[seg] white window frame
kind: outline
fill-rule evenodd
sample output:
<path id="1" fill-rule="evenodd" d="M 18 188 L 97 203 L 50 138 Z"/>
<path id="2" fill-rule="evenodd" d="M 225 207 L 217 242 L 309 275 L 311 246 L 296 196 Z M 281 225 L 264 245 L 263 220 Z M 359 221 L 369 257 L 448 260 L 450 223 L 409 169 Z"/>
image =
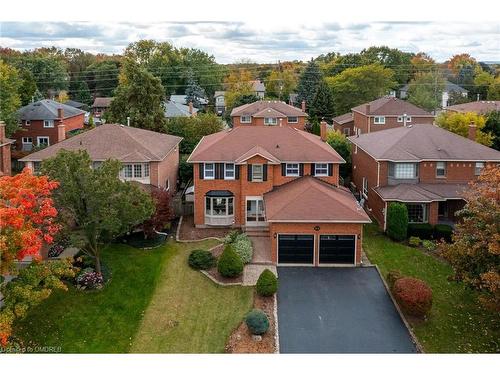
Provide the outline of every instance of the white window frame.
<path id="1" fill-rule="evenodd" d="M 300 164 L 298 163 L 286 163 L 285 168 L 285 176 L 290 177 L 299 177 L 300 173 Z M 289 168 L 291 170 L 295 170 L 296 168 L 296 172 L 289 172 Z"/>
<path id="2" fill-rule="evenodd" d="M 240 116 L 240 123 L 251 123 L 251 116 Z"/>
<path id="3" fill-rule="evenodd" d="M 144 163 L 143 166 L 143 177 L 146 178 L 150 177 L 150 167 L 149 163 Z"/>
<path id="4" fill-rule="evenodd" d="M 46 139 L 47 141 L 47 147 L 50 146 L 50 137 L 46 136 L 37 136 L 37 147 L 40 147 L 41 146 L 40 141 L 42 139 Z"/>
<path id="5" fill-rule="evenodd" d="M 213 197 L 205 196 L 205 216 L 212 217 L 222 218 L 223 217 L 233 217 L 234 215 L 234 197 Z M 214 214 L 214 200 L 218 200 L 219 199 L 225 201 L 224 206 L 225 204 L 225 214 L 221 215 L 217 214 Z M 207 205 L 207 201 L 211 201 L 209 205 Z M 230 212 L 230 208 L 232 209 L 232 213 L 228 213 Z M 209 206 L 210 208 L 207 207 Z"/>
<path id="6" fill-rule="evenodd" d="M 211 180 L 215 179 L 215 163 L 204 163 L 204 169 L 203 173 L 204 179 Z M 211 175 L 208 175 L 206 171 L 211 172 Z M 207 166 L 211 166 L 210 170 L 208 170 Z"/>
<path id="7" fill-rule="evenodd" d="M 362 194 L 365 199 L 369 198 L 368 197 L 367 195 L 368 193 L 368 181 L 366 177 L 363 177 L 362 182 Z"/>
<path id="8" fill-rule="evenodd" d="M 170 181 L 168 177 L 166 180 L 166 183 L 165 190 L 168 191 L 170 190 Z"/>
<path id="9" fill-rule="evenodd" d="M 386 123 L 385 118 L 385 116 L 375 116 L 372 118 L 374 119 L 373 122 L 375 125 L 382 125 Z"/>
<path id="10" fill-rule="evenodd" d="M 278 119 L 274 117 L 265 117 L 264 120 L 264 125 L 274 126 L 278 124 Z M 270 121 L 271 120 L 273 121 Z"/>
<path id="11" fill-rule="evenodd" d="M 403 162 L 401 163 L 393 163 L 392 167 L 390 166 L 389 167 L 389 172 L 392 169 L 393 171 L 393 176 L 389 173 L 389 177 L 395 179 L 401 179 L 405 180 L 418 178 L 418 165 L 415 163 Z M 407 172 L 407 168 L 406 167 L 411 165 L 413 169 L 413 176 L 409 177 L 410 176 L 402 176 L 403 172 Z"/>
<path id="12" fill-rule="evenodd" d="M 298 123 L 298 116 L 289 116 L 291 117 L 287 117 L 287 122 L 290 124 L 294 124 Z M 295 121 L 291 121 L 291 119 L 295 119 Z"/>
<path id="13" fill-rule="evenodd" d="M 436 177 L 439 178 L 445 178 L 446 176 L 446 162 L 442 161 L 438 161 L 437 163 L 436 161 Z M 443 171 L 443 174 L 441 174 L 437 171 Z"/>
<path id="14" fill-rule="evenodd" d="M 29 144 L 33 145 L 33 138 L 31 137 L 22 137 L 22 144 Z M 25 140 L 30 140 L 27 142 L 25 142 Z"/>
<path id="15" fill-rule="evenodd" d="M 264 171 L 263 164 L 252 164 L 252 182 L 263 182 L 264 178 Z M 260 177 L 258 173 L 256 177 L 256 169 L 260 169 Z"/>
<path id="16" fill-rule="evenodd" d="M 133 178 L 142 178 L 143 176 L 143 171 L 142 164 L 133 164 Z"/>
<path id="17" fill-rule="evenodd" d="M 324 177 L 328 176 L 328 163 L 316 163 L 315 162 L 314 167 L 315 176 Z M 320 172 L 321 170 L 325 172 Z M 320 166 L 322 167 L 319 167 Z"/>
<path id="18" fill-rule="evenodd" d="M 234 180 L 235 178 L 235 170 L 236 168 L 234 163 L 225 163 L 224 166 L 224 179 L 227 180 Z M 230 167 L 232 168 L 227 168 Z M 229 171 L 229 175 L 228 173 Z"/>
<path id="19" fill-rule="evenodd" d="M 484 168 L 485 167 L 485 163 L 483 162 L 476 162 L 474 168 L 474 174 L 475 176 L 479 176 Z"/>
<path id="20" fill-rule="evenodd" d="M 54 120 L 44 120 L 43 123 L 43 128 L 54 128 Z"/>
<path id="21" fill-rule="evenodd" d="M 134 171 L 133 170 L 133 165 L 131 164 L 123 164 L 121 171 L 121 174 L 124 179 L 132 179 Z"/>

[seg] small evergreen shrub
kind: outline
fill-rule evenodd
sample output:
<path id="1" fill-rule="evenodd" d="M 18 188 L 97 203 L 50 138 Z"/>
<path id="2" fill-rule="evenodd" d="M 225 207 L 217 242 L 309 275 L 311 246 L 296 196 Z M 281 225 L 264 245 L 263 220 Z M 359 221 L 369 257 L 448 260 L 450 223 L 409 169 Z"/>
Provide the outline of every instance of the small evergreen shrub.
<path id="1" fill-rule="evenodd" d="M 387 214 L 387 235 L 394 240 L 398 241 L 402 241 L 407 238 L 408 220 L 408 214 L 406 205 L 399 203 L 393 202 L 389 204 Z"/>
<path id="2" fill-rule="evenodd" d="M 232 278 L 239 276 L 243 271 L 243 263 L 239 256 L 235 251 L 231 245 L 226 245 L 223 252 L 220 257 L 218 263 L 218 271 L 221 275 L 225 277 Z"/>
<path id="3" fill-rule="evenodd" d="M 261 274 L 258 279 L 256 286 L 256 290 L 258 295 L 266 297 L 274 295 L 277 291 L 278 286 L 278 282 L 277 278 L 274 273 L 267 269 L 265 269 Z"/>
<path id="4" fill-rule="evenodd" d="M 189 266 L 194 269 L 199 270 L 204 270 L 209 269 L 215 266 L 216 262 L 215 258 L 210 251 L 202 250 L 198 249 L 192 251 L 189 256 L 188 261 Z"/>
<path id="5" fill-rule="evenodd" d="M 431 239 L 433 235 L 433 228 L 431 224 L 425 223 L 419 223 L 421 224 L 414 223 L 416 224 L 409 224 L 408 227 L 408 236 L 413 236 L 418 237 L 422 239 Z"/>
<path id="6" fill-rule="evenodd" d="M 242 233 L 238 232 L 240 231 L 234 230 L 230 232 L 225 236 L 223 241 L 225 245 L 231 244 L 235 242 L 236 238 Z"/>
<path id="7" fill-rule="evenodd" d="M 403 277 L 399 270 L 390 270 L 387 274 L 386 279 L 389 287 L 392 291 L 395 282 L 399 279 Z"/>
<path id="8" fill-rule="evenodd" d="M 428 285 L 423 281 L 419 279 L 408 277 L 404 277 L 399 279 L 394 283 L 393 292 L 394 297 L 403 311 L 408 314 L 417 317 L 423 318 L 428 314 L 432 306 L 432 291 Z"/>
<path id="9" fill-rule="evenodd" d="M 434 251 L 437 247 L 435 242 L 431 240 L 423 240 L 422 243 L 423 247 L 428 251 Z"/>
<path id="10" fill-rule="evenodd" d="M 453 229 L 451 226 L 443 224 L 438 224 L 434 226 L 434 239 L 439 240 L 444 239 L 446 242 L 450 243 L 452 241 L 452 237 Z"/>
<path id="11" fill-rule="evenodd" d="M 269 320 L 266 314 L 262 310 L 254 309 L 248 313 L 245 319 L 245 323 L 252 334 L 257 335 L 261 335 L 266 333 L 269 328 Z"/>
<path id="12" fill-rule="evenodd" d="M 410 246 L 415 247 L 419 247 L 421 243 L 421 239 L 419 237 L 411 236 L 408 242 Z"/>

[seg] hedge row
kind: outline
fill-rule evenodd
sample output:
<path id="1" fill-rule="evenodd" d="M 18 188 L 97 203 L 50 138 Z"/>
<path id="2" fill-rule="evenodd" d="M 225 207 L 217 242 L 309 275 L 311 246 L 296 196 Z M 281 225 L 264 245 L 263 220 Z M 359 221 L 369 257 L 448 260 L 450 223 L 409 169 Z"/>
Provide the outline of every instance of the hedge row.
<path id="1" fill-rule="evenodd" d="M 451 242 L 451 240 L 453 229 L 451 226 L 443 224 L 438 224 L 434 226 L 433 225 L 426 223 L 421 224 L 408 224 L 408 237 L 418 237 L 421 239 L 433 239 L 438 240 L 443 239 L 447 242 Z"/>

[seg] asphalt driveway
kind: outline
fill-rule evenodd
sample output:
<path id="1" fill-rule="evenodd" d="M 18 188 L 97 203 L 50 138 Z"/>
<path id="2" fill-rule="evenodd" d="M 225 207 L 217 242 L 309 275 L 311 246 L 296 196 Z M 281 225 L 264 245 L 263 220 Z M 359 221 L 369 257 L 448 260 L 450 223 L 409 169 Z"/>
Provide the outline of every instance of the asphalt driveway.
<path id="1" fill-rule="evenodd" d="M 392 302 L 375 267 L 350 268 L 279 267 L 278 271 L 279 277 L 278 304 L 278 316 L 280 349 L 280 353 L 415 353 L 416 349 L 409 333 Z"/>

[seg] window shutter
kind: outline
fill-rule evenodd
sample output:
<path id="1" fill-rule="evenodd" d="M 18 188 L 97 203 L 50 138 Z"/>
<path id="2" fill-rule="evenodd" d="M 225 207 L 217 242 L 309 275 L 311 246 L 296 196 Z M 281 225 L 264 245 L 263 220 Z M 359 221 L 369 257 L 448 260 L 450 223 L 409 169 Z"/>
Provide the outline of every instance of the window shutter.
<path id="1" fill-rule="evenodd" d="M 333 163 L 328 163 L 328 176 L 333 176 Z"/>
<path id="2" fill-rule="evenodd" d="M 216 163 L 215 166 L 215 179 L 224 179 L 224 163 Z"/>
<path id="3" fill-rule="evenodd" d="M 247 179 L 248 181 L 252 181 L 252 166 L 251 164 L 247 164 Z"/>
<path id="4" fill-rule="evenodd" d="M 204 179 L 204 163 L 199 163 L 199 179 Z"/>
<path id="5" fill-rule="evenodd" d="M 263 181 L 267 181 L 267 174 L 268 166 L 267 164 L 263 164 Z"/>
<path id="6" fill-rule="evenodd" d="M 281 163 L 281 174 L 282 176 L 286 176 L 286 163 Z"/>
<path id="7" fill-rule="evenodd" d="M 235 165 L 235 179 L 238 180 L 239 180 L 240 176 L 240 165 Z"/>
<path id="8" fill-rule="evenodd" d="M 299 176 L 303 176 L 304 174 L 304 165 L 303 163 L 299 163 Z"/>
<path id="9" fill-rule="evenodd" d="M 313 176 L 315 176 L 315 163 L 311 163 L 310 169 L 311 167 L 311 173 L 309 173 Z"/>

